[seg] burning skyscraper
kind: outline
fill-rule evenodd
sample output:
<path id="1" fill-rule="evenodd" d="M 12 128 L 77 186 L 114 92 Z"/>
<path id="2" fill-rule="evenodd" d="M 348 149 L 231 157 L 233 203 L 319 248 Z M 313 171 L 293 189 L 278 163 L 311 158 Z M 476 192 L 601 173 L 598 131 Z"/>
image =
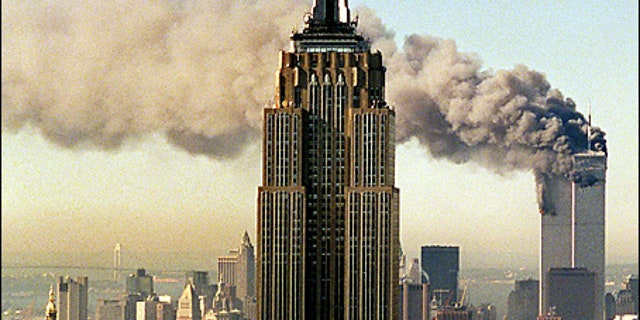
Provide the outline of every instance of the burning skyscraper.
<path id="1" fill-rule="evenodd" d="M 291 34 L 291 50 L 281 52 L 274 105 L 264 109 L 263 144 L 263 173 L 258 202 L 258 319 L 360 319 L 364 316 L 379 319 L 398 319 L 399 190 L 395 187 L 395 111 L 385 103 L 385 70 L 380 52 L 372 52 L 369 41 L 355 31 L 357 20 L 351 20 L 346 0 L 323 1 L 316 0 L 310 14 L 305 17 L 305 29 Z"/>
<path id="2" fill-rule="evenodd" d="M 590 150 L 572 154 L 573 170 L 570 177 L 554 176 L 547 176 L 543 178 L 544 188 L 541 195 L 544 203 L 541 207 L 540 278 L 540 297 L 539 310 L 540 314 L 545 314 L 553 307 L 547 299 L 548 295 L 546 286 L 548 273 L 552 268 L 585 268 L 595 274 L 595 301 L 592 302 L 595 307 L 595 320 L 602 320 L 604 316 L 605 232 L 605 189 L 607 162 L 607 154 L 604 145 L 595 143 L 591 146 Z"/>

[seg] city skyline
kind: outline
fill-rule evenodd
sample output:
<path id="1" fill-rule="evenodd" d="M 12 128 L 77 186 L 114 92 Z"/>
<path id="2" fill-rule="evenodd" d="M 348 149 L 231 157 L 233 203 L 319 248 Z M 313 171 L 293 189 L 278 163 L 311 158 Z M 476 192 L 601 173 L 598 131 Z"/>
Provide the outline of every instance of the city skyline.
<path id="1" fill-rule="evenodd" d="M 3 90 L 2 181 L 2 250 L 8 252 L 79 248 L 108 251 L 118 242 L 129 251 L 174 251 L 183 248 L 203 252 L 212 242 L 225 249 L 234 243 L 235 236 L 215 235 L 210 229 L 221 228 L 234 235 L 247 230 L 255 238 L 255 190 L 246 186 L 260 185 L 260 139 L 249 135 L 247 146 L 228 158 L 191 155 L 166 143 L 160 133 L 131 139 L 120 148 L 104 151 L 95 147 L 63 148 L 44 141 L 33 128 L 25 127 L 15 134 L 6 130 L 4 94 Z M 594 124 L 607 132 L 608 145 L 614 156 L 609 161 L 607 193 L 606 248 L 607 262 L 637 262 L 638 236 L 637 125 L 637 18 L 637 6 L 617 4 L 606 8 L 594 3 L 577 5 L 545 3 L 530 9 L 520 4 L 475 4 L 466 6 L 438 3 L 423 5 L 413 2 L 399 4 L 392 9 L 382 1 L 350 1 L 352 12 L 359 14 L 362 32 L 366 35 L 375 32 L 367 29 L 369 15 L 360 5 L 365 4 L 374 9 L 387 27 L 396 31 L 397 49 L 402 50 L 403 37 L 412 32 L 455 40 L 460 52 L 473 52 L 483 61 L 482 70 L 512 69 L 518 62 L 545 74 L 551 85 L 576 101 L 578 110 L 585 114 L 589 103 L 592 107 Z M 488 253 L 502 253 L 505 263 L 520 262 L 520 255 L 534 258 L 531 265 L 536 266 L 539 226 L 533 173 L 526 171 L 515 171 L 497 175 L 475 163 L 458 165 L 442 160 L 435 160 L 414 139 L 397 146 L 397 185 L 400 189 L 400 223 L 402 247 L 409 258 L 418 257 L 421 244 L 460 245 L 463 264 L 491 265 L 499 262 L 481 258 Z M 254 100 L 263 102 L 246 108 L 257 118 L 273 92 L 273 72 L 277 63 L 273 58 L 275 50 L 267 53 L 265 84 Z M 285 2 L 282 15 L 290 19 L 272 37 L 283 38 L 309 8 L 307 1 Z M 52 239 L 41 231 L 46 224 L 54 232 L 72 232 L 67 239 Z M 8 19 L 14 4 L 3 4 L 3 26 L 22 17 L 17 15 Z M 198 235 L 200 240 L 191 242 L 180 239 L 191 233 Z M 222 5 L 208 9 L 238 14 Z M 473 23 L 486 27 L 480 37 L 473 27 Z M 186 218 L 189 228 L 172 228 Z M 161 235 L 171 235 L 175 241 L 157 241 Z M 11 64 L 12 59 L 3 59 L 3 70 Z M 10 49 L 3 44 L 3 52 L 12 57 Z M 498 32 L 504 26 L 511 26 L 508 32 Z M 571 21 L 560 26 L 561 17 Z M 48 217 L 59 223 L 51 227 Z M 464 227 L 459 221 L 474 221 Z M 3 89 L 8 83 L 3 72 Z M 402 106 L 390 101 L 400 111 Z"/>

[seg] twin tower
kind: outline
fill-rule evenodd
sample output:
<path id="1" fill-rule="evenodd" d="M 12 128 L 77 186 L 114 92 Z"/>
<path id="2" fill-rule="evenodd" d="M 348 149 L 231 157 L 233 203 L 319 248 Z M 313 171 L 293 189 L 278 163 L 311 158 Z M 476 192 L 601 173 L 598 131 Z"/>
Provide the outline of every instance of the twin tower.
<path id="1" fill-rule="evenodd" d="M 315 0 L 311 13 L 306 16 L 304 30 L 291 34 L 291 50 L 280 52 L 280 64 L 276 82 L 275 103 L 264 110 L 262 184 L 259 188 L 257 229 L 258 245 L 257 269 L 258 293 L 258 319 L 398 319 L 399 191 L 395 186 L 395 111 L 385 103 L 385 70 L 380 52 L 371 52 L 369 41 L 355 31 L 357 21 L 351 20 L 347 0 L 328 1 Z"/>

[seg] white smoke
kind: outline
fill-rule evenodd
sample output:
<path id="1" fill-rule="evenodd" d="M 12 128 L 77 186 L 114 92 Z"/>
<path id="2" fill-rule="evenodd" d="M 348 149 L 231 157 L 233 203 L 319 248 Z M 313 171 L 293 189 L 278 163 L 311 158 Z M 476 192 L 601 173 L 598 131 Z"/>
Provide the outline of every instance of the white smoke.
<path id="1" fill-rule="evenodd" d="M 230 157 L 242 149 L 245 143 L 258 138 L 262 106 L 273 96 L 274 72 L 277 67 L 277 51 L 286 47 L 288 34 L 307 8 L 303 1 L 231 1 L 141 1 L 131 0 L 82 2 L 63 0 L 59 1 L 2 1 L 2 131 L 15 132 L 28 123 L 38 128 L 49 140 L 67 147 L 97 146 L 103 148 L 116 148 L 132 138 L 159 131 L 166 133 L 169 141 L 192 153 L 202 153 L 215 157 Z"/>

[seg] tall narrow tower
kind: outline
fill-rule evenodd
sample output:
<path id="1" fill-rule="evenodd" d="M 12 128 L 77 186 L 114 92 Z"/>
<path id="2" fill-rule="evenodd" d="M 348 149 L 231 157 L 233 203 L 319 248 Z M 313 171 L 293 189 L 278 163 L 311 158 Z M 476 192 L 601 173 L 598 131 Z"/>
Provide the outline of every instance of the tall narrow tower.
<path id="1" fill-rule="evenodd" d="M 113 276 L 114 280 L 118 280 L 121 272 L 121 247 L 120 243 L 116 243 L 115 247 L 114 248 L 114 265 Z"/>
<path id="2" fill-rule="evenodd" d="M 540 287 L 540 295 L 539 314 L 545 314 L 553 307 L 548 300 L 548 295 L 546 285 L 548 273 L 552 268 L 584 268 L 595 273 L 595 301 L 592 302 L 595 307 L 595 320 L 602 320 L 604 316 L 604 307 L 605 241 L 605 188 L 607 163 L 607 155 L 605 150 L 590 150 L 573 155 L 573 176 L 569 179 L 564 177 L 554 176 L 547 178 L 544 196 L 550 210 L 542 213 L 541 222 Z"/>
<path id="3" fill-rule="evenodd" d="M 385 71 L 380 52 L 371 52 L 369 42 L 355 30 L 356 22 L 351 20 L 346 0 L 323 1 L 315 0 L 311 13 L 306 16 L 304 30 L 291 34 L 291 50 L 280 52 L 280 65 L 276 80 L 275 103 L 264 109 L 263 142 L 263 175 L 258 197 L 258 265 L 258 319 L 360 319 L 364 316 L 379 319 L 398 319 L 399 190 L 394 186 L 395 146 L 395 112 L 384 101 Z"/>

